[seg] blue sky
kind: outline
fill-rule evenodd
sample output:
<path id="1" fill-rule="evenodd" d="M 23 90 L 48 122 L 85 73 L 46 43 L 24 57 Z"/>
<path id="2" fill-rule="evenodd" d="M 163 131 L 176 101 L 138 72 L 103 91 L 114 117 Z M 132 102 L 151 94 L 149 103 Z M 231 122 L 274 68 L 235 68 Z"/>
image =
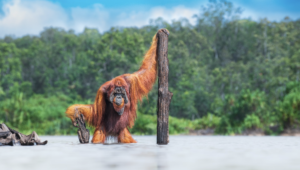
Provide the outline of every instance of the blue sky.
<path id="1" fill-rule="evenodd" d="M 130 27 L 128 26 L 140 27 L 149 24 L 150 19 L 155 19 L 162 16 L 168 22 L 182 18 L 188 18 L 191 24 L 195 23 L 194 15 L 201 13 L 201 6 L 207 4 L 208 0 L 131 0 L 114 1 L 112 0 L 28 0 L 0 0 L 0 37 L 7 35 L 23 36 L 28 34 L 33 35 L 37 35 L 46 27 L 60 27 L 67 30 L 72 29 L 79 33 L 83 31 L 85 27 L 95 28 L 102 32 L 106 31 L 113 26 L 117 26 Z M 293 19 L 300 19 L 300 0 L 231 0 L 235 6 L 243 9 L 242 17 L 257 20 L 267 17 L 269 20 L 281 21 L 286 15 Z"/>

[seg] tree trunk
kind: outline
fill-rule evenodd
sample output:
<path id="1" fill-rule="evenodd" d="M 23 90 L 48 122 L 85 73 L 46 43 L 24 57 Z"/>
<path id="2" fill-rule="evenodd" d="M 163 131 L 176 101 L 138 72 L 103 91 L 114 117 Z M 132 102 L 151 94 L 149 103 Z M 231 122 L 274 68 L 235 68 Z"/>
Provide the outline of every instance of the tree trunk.
<path id="1" fill-rule="evenodd" d="M 80 143 L 89 143 L 90 136 L 90 132 L 86 127 L 86 125 L 84 121 L 83 114 L 80 114 L 76 120 L 77 124 L 79 128 L 77 132 Z"/>
<path id="2" fill-rule="evenodd" d="M 173 95 L 168 89 L 168 75 L 169 71 L 168 62 L 169 64 L 168 57 L 168 38 L 169 32 L 165 29 L 160 29 L 157 34 L 158 38 L 157 57 L 158 55 L 158 94 L 157 115 L 157 144 L 168 144 L 169 140 L 169 129 L 168 125 L 169 113 L 169 105 L 171 101 Z"/>

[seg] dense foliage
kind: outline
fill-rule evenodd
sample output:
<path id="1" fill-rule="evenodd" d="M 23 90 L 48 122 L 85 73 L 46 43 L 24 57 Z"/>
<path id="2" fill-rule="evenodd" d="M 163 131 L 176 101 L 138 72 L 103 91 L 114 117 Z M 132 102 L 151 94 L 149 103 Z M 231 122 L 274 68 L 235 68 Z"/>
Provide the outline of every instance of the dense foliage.
<path id="1" fill-rule="evenodd" d="M 143 55 L 149 47 L 152 37 L 158 29 L 164 27 L 170 31 L 169 42 L 170 91 L 174 93 L 170 109 L 170 132 L 174 134 L 186 132 L 191 129 L 216 128 L 216 132 L 222 134 L 241 133 L 245 130 L 254 129 L 260 129 L 269 134 L 279 133 L 286 128 L 298 126 L 300 121 L 300 20 L 291 20 L 287 17 L 279 22 L 272 22 L 267 19 L 256 21 L 240 18 L 241 10 L 234 7 L 232 3 L 221 1 L 209 3 L 200 10 L 201 14 L 195 16 L 197 20 L 196 25 L 192 25 L 185 19 L 168 23 L 160 19 L 152 21 L 150 25 L 140 28 L 111 28 L 108 32 L 100 33 L 94 29 L 86 29 L 80 34 L 58 28 L 47 28 L 38 36 L 26 36 L 18 38 L 7 36 L 0 40 L 0 122 L 4 122 L 22 131 L 29 131 L 34 130 L 42 134 L 68 134 L 75 133 L 76 129 L 72 127 L 70 121 L 64 117 L 64 112 L 68 105 L 75 103 L 92 103 L 100 85 L 118 75 L 134 72 L 139 68 Z M 155 134 L 156 124 L 157 84 L 149 95 L 139 106 L 138 120 L 132 131 L 137 134 Z"/>

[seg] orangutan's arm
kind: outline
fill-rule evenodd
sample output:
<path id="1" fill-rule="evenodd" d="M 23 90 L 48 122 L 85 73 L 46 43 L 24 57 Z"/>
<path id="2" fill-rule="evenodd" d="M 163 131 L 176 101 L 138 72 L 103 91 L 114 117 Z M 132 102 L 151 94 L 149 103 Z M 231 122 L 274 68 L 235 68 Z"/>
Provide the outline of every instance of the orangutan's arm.
<path id="1" fill-rule="evenodd" d="M 65 111 L 67 117 L 68 117 L 72 120 L 72 124 L 76 127 L 77 127 L 76 118 L 81 114 L 83 114 L 85 121 L 87 121 L 91 119 L 92 117 L 92 105 L 75 104 L 75 105 L 70 106 L 66 111 L 66 113 Z"/>

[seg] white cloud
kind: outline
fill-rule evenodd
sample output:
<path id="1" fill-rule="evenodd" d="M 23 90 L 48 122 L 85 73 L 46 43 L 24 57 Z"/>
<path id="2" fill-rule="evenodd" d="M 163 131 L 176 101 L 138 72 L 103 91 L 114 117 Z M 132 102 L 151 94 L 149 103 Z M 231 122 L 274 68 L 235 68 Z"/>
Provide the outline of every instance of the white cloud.
<path id="1" fill-rule="evenodd" d="M 58 27 L 63 28 L 66 30 L 73 29 L 77 34 L 83 31 L 85 27 L 98 29 L 101 32 L 108 30 L 113 26 L 119 26 L 124 27 L 133 26 L 140 27 L 149 24 L 150 19 L 156 19 L 160 17 L 169 22 L 183 18 L 187 18 L 191 24 L 195 24 L 195 20 L 194 15 L 199 13 L 201 8 L 197 6 L 189 8 L 181 5 L 169 8 L 158 6 L 149 9 L 141 8 L 135 8 L 134 10 L 124 9 L 120 10 L 116 9 L 107 9 L 100 4 L 95 4 L 91 7 L 87 8 L 76 7 L 68 9 L 64 9 L 58 4 L 45 0 L 7 0 L 2 3 L 2 15 L 0 12 L 0 38 L 6 35 L 14 35 L 18 37 L 29 34 L 32 35 L 37 35 L 47 27 Z M 284 18 L 285 14 L 277 12 L 269 13 L 264 13 L 247 8 L 240 4 L 235 4 L 235 6 L 241 6 L 244 10 L 241 17 L 246 18 L 250 17 L 255 20 L 265 17 L 269 19 L 278 21 Z M 297 14 L 290 13 L 289 15 L 294 19 L 297 18 Z"/>
<path id="2" fill-rule="evenodd" d="M 183 6 L 177 6 L 172 8 L 168 9 L 164 7 L 155 7 L 148 10 L 150 11 L 133 11 L 129 13 L 125 13 L 125 12 L 121 13 L 117 18 L 117 20 L 114 24 L 114 25 L 121 26 L 135 26 L 139 27 L 148 24 L 151 19 L 156 19 L 160 17 L 162 17 L 165 21 L 170 22 L 174 20 L 178 20 L 182 18 L 187 18 L 191 23 L 195 23 L 195 18 L 192 17 L 199 12 L 198 11 L 197 9 L 187 8 Z"/>
<path id="3" fill-rule="evenodd" d="M 261 19 L 267 18 L 270 21 L 280 21 L 284 19 L 287 16 L 292 19 L 298 19 L 299 17 L 298 15 L 291 12 L 260 12 L 245 8 L 241 16 L 243 18 L 251 18 L 252 20 L 259 21 Z"/>
<path id="4" fill-rule="evenodd" d="M 254 8 L 250 8 L 238 3 L 235 3 L 235 6 L 240 7 L 241 7 L 242 11 L 243 11 L 241 17 L 244 18 L 250 18 L 253 20 L 258 21 L 261 19 L 267 18 L 270 21 L 279 21 L 283 20 L 286 16 L 288 16 L 292 19 L 297 19 L 299 18 L 299 14 L 287 11 L 275 11 L 277 10 L 269 11 L 259 11 Z M 261 1 L 257 1 L 258 4 Z M 269 0 L 269 4 L 270 3 L 272 2 Z"/>
<path id="5" fill-rule="evenodd" d="M 153 18 L 157 18 L 163 16 L 164 19 L 168 21 L 177 20 L 182 18 L 186 18 L 193 24 L 195 24 L 195 18 L 193 18 L 194 15 L 199 13 L 199 12 L 198 8 L 192 9 L 194 8 L 187 8 L 183 6 L 178 6 L 171 9 L 168 9 L 160 7 L 154 8 L 151 11 L 151 17 Z"/>
<path id="6" fill-rule="evenodd" d="M 72 17 L 70 21 L 68 22 L 72 23 L 69 27 L 69 29 L 73 29 L 77 31 L 82 31 L 85 27 L 98 28 L 100 32 L 101 31 L 105 31 L 107 28 L 109 24 L 107 22 L 109 19 L 109 12 L 105 10 L 101 4 L 95 4 L 92 9 L 86 8 L 78 8 L 80 7 L 72 8 L 71 11 L 71 15 Z"/>
<path id="7" fill-rule="evenodd" d="M 68 18 L 64 10 L 58 5 L 45 1 L 33 1 L 24 3 L 20 0 L 14 0 L 3 4 L 3 7 L 2 7 L 4 15 L 0 19 L 0 36 L 9 35 L 13 34 L 14 35 L 19 36 L 27 34 L 38 34 L 45 27 L 53 26 L 60 27 L 66 27 Z"/>
<path id="8" fill-rule="evenodd" d="M 3 14 L 0 18 L 0 37 L 4 37 L 6 35 L 14 35 L 18 37 L 29 34 L 32 35 L 37 35 L 46 27 L 60 27 L 67 30 L 72 29 L 78 33 L 83 31 L 85 27 L 92 28 L 96 28 L 101 32 L 108 30 L 111 26 L 135 26 L 140 27 L 148 24 L 150 20 L 160 17 L 169 22 L 182 18 L 188 18 L 193 23 L 194 21 L 192 17 L 193 15 L 198 13 L 197 8 L 189 8 L 182 6 L 178 6 L 168 9 L 164 7 L 154 7 L 148 10 L 139 9 L 133 11 L 118 12 L 112 16 L 112 12 L 104 7 L 100 4 L 95 4 L 90 8 L 86 8 L 76 7 L 69 10 L 64 9 L 58 4 L 44 0 L 33 0 L 29 1 L 19 0 L 10 0 L 5 2 L 2 6 Z"/>

